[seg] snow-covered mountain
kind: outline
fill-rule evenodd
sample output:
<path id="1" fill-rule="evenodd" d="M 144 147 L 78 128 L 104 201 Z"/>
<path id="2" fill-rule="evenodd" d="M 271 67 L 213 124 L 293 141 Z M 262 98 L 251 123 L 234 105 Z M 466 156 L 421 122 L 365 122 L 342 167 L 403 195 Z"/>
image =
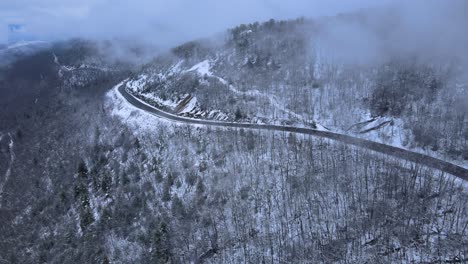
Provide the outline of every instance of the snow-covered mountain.
<path id="1" fill-rule="evenodd" d="M 465 139 L 468 126 L 466 121 L 467 109 L 461 106 L 468 97 L 468 90 L 457 88 L 462 80 L 450 72 L 458 65 L 449 64 L 445 61 L 426 63 L 420 63 L 417 59 L 387 57 L 363 65 L 334 57 L 333 51 L 321 46 L 328 31 L 327 27 L 318 28 L 317 21 L 301 20 L 292 21 L 269 22 L 238 26 L 228 31 L 222 41 L 213 38 L 190 42 L 174 48 L 171 53 L 156 59 L 126 83 L 128 90 L 143 100 L 182 115 L 198 118 L 217 119 L 241 122 L 284 124 L 330 130 L 354 135 L 434 155 L 444 155 L 461 163 L 468 158 L 468 146 Z"/>
<path id="2" fill-rule="evenodd" d="M 192 125 L 156 117 L 128 102 L 117 89 L 122 87 L 143 102 L 176 115 L 193 118 L 236 122 L 287 125 L 339 132 L 440 155 L 466 166 L 467 141 L 466 84 L 458 74 L 459 64 L 415 61 L 411 58 L 395 58 L 364 64 L 337 60 L 324 40 L 325 24 L 299 18 L 291 21 L 270 21 L 235 27 L 222 36 L 184 43 L 163 54 L 158 53 L 150 63 L 139 65 L 110 56 L 110 44 L 79 40 L 56 43 L 0 68 L 0 263 L 462 263 L 468 261 L 468 185 L 462 180 L 423 165 L 324 138 L 290 132 Z M 18 45 L 10 50 L 28 48 L 33 45 Z M 137 56 L 129 51 L 127 57 Z"/>

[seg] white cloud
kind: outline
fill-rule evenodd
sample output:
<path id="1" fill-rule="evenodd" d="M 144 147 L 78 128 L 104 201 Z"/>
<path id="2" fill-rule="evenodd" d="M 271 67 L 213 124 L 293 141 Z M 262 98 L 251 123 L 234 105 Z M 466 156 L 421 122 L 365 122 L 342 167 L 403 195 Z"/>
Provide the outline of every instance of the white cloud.
<path id="1" fill-rule="evenodd" d="M 8 41 L 8 33 L 7 26 L 3 24 L 0 21 L 0 44 L 5 43 Z"/>
<path id="2" fill-rule="evenodd" d="M 326 1 L 316 0 L 222 0 L 202 0 L 198 1 L 188 0 L 83 0 L 79 1 L 69 0 L 15 0 L 15 1 L 0 1 L 0 17 L 4 18 L 0 25 L 22 21 L 26 24 L 31 32 L 41 38 L 52 39 L 74 37 L 109 38 L 117 37 L 124 38 L 138 38 L 162 44 L 171 45 L 176 42 L 212 34 L 238 24 L 273 18 L 293 18 L 301 16 L 309 17 L 314 16 L 332 15 L 336 13 L 369 6 L 376 3 L 372 0 L 330 0 Z M 378 3 L 389 2 L 393 0 L 382 0 Z"/>

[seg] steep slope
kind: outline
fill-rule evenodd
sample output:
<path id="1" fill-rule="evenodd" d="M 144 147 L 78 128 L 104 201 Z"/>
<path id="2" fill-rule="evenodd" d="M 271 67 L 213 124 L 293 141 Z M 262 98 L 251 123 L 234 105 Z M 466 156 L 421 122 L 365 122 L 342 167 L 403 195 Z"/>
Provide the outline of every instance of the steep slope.
<path id="1" fill-rule="evenodd" d="M 389 128 L 391 119 L 398 125 L 397 116 L 405 124 L 408 109 L 393 104 L 409 98 L 416 116 L 426 98 L 417 99 L 426 93 L 395 94 L 395 102 L 374 108 L 363 99 L 375 93 L 370 80 L 365 90 L 352 80 L 374 76 L 374 70 L 362 69 L 362 75 L 349 75 L 351 70 L 345 67 L 334 68 L 320 59 L 304 56 L 307 44 L 301 45 L 302 33 L 311 29 L 307 21 L 271 22 L 238 27 L 228 34 L 226 42 L 197 41 L 175 48 L 172 55 L 160 56 L 141 69 L 109 61 L 88 42 L 72 41 L 21 59 L 0 72 L 0 182 L 2 189 L 0 200 L 0 262 L 11 263 L 260 263 L 361 263 L 466 262 L 468 258 L 468 196 L 466 183 L 433 169 L 332 141 L 292 133 L 204 127 L 170 123 L 153 117 L 129 104 L 112 88 L 119 83 L 147 102 L 182 116 L 245 122 L 284 123 L 337 130 L 346 128 L 364 134 Z M 434 75 L 418 69 L 417 75 L 398 73 L 422 89 L 428 88 L 425 81 Z M 453 95 L 441 89 L 435 96 L 440 104 L 427 111 L 447 107 L 442 113 L 451 120 L 455 107 L 445 105 L 443 95 L 452 99 Z M 452 128 L 449 121 L 443 135 L 454 133 L 455 137 L 446 139 L 460 149 L 460 131 Z M 355 125 L 351 117 L 364 114 L 375 117 Z M 383 94 L 392 86 L 381 85 Z M 465 92 L 463 87 L 457 86 L 461 96 Z M 262 52 L 271 49 L 271 56 Z"/>
<path id="2" fill-rule="evenodd" d="M 468 129 L 468 111 L 463 102 L 468 99 L 468 92 L 458 72 L 459 65 L 446 61 L 421 62 L 417 59 L 383 56 L 376 62 L 361 64 L 334 57 L 332 48 L 323 43 L 328 30 L 327 24 L 305 20 L 275 22 L 274 20 L 261 24 L 243 25 L 230 30 L 222 39 L 209 39 L 190 42 L 175 48 L 166 56 L 161 56 L 148 65 L 127 83 L 129 92 L 157 106 L 187 116 L 202 118 L 259 123 L 286 124 L 338 131 L 450 159 L 463 165 L 468 157 L 467 133 Z"/>

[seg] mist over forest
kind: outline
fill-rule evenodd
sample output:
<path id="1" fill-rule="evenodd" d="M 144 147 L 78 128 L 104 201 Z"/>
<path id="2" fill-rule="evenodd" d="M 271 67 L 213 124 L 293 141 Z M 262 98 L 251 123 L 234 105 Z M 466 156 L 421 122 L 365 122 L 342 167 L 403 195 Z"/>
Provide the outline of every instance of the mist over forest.
<path id="1" fill-rule="evenodd" d="M 466 1 L 308 1 L 303 0 L 213 1 L 132 1 L 85 0 L 80 2 L 49 0 L 39 2 L 24 0 L 0 4 L 0 263 L 468 263 L 468 46 Z"/>

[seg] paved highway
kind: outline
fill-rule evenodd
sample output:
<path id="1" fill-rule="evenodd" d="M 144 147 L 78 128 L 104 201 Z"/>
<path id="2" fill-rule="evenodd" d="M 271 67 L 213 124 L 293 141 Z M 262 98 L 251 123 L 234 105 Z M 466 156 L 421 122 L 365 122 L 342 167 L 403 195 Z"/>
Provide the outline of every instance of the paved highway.
<path id="1" fill-rule="evenodd" d="M 283 131 L 326 138 L 378 152 L 413 162 L 448 173 L 468 182 L 468 170 L 462 167 L 446 161 L 423 154 L 392 146 L 346 135 L 327 131 L 323 131 L 307 128 L 261 124 L 241 123 L 207 120 L 188 118 L 179 116 L 160 110 L 141 101 L 126 91 L 125 83 L 116 89 L 129 103 L 138 108 L 159 117 L 178 122 L 201 125 L 225 127 L 265 130 L 276 131 Z"/>

